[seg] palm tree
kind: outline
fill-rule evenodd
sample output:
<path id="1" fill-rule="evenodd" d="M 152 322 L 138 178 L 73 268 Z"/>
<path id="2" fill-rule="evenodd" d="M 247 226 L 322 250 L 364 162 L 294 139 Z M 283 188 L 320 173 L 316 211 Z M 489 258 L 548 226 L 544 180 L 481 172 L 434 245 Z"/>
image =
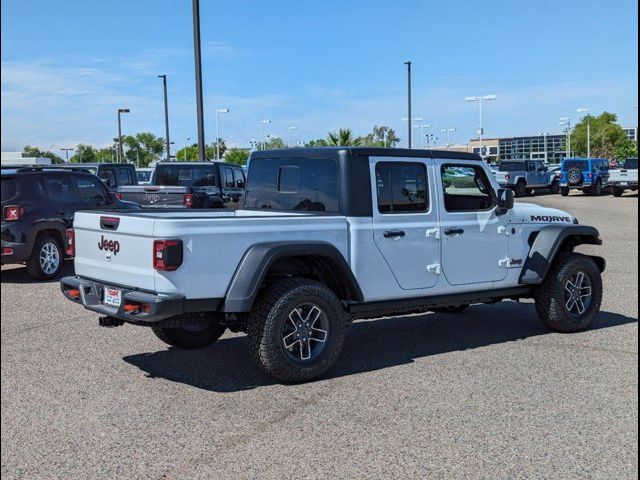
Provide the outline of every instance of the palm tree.
<path id="1" fill-rule="evenodd" d="M 361 137 L 354 137 L 351 129 L 347 128 L 340 128 L 338 132 L 329 132 L 327 136 L 327 142 L 329 146 L 357 146 L 361 145 L 362 141 Z"/>

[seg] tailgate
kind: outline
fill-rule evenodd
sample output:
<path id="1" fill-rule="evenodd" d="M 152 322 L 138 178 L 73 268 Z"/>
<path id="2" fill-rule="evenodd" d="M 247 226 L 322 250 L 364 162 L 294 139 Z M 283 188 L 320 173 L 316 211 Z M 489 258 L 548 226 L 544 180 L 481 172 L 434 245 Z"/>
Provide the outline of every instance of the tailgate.
<path id="1" fill-rule="evenodd" d="M 185 206 L 185 196 L 189 191 L 189 187 L 175 186 L 127 186 L 118 188 L 118 192 L 122 200 L 134 202 L 143 207 L 167 207 L 180 208 Z"/>
<path id="2" fill-rule="evenodd" d="M 153 235 L 155 220 L 141 216 L 120 216 L 110 213 L 76 212 L 74 219 L 76 254 L 74 260 L 75 271 L 77 275 L 117 285 L 132 286 L 145 290 L 155 291 L 155 272 L 152 263 Z"/>

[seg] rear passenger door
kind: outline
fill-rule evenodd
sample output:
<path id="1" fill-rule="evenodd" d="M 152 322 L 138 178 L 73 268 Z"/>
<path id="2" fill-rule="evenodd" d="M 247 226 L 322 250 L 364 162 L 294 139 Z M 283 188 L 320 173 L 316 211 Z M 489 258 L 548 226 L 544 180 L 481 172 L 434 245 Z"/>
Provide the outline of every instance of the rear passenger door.
<path id="1" fill-rule="evenodd" d="M 71 179 L 71 175 L 67 173 L 46 173 L 45 182 L 48 193 L 54 212 L 59 215 L 64 219 L 68 226 L 71 226 L 75 212 L 83 207 L 80 199 Z"/>
<path id="2" fill-rule="evenodd" d="M 97 209 L 109 207 L 111 201 L 109 193 L 98 177 L 87 175 L 74 175 L 73 180 L 79 195 L 82 205 L 82 209 Z"/>
<path id="3" fill-rule="evenodd" d="M 401 288 L 406 290 L 430 288 L 437 284 L 440 271 L 440 245 L 438 225 L 438 209 L 433 197 L 434 183 L 429 174 L 432 160 L 425 158 L 369 157 L 372 182 L 373 205 L 374 241 Z"/>

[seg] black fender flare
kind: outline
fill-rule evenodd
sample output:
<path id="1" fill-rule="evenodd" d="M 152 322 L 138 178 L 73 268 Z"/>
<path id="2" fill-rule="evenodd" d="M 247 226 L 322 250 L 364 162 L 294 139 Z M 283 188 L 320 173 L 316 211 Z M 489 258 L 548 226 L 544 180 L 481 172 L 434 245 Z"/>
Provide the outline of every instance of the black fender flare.
<path id="1" fill-rule="evenodd" d="M 42 220 L 34 222 L 33 228 L 29 234 L 27 243 L 28 245 L 29 256 L 33 252 L 33 248 L 37 237 L 44 231 L 51 230 L 57 231 L 60 235 L 62 242 L 63 255 L 67 247 L 66 231 L 68 227 L 65 221 L 58 220 Z"/>
<path id="2" fill-rule="evenodd" d="M 543 282 L 563 244 L 567 241 L 571 241 L 573 247 L 583 244 L 602 245 L 598 230 L 594 227 L 579 225 L 551 225 L 540 230 L 532 245 L 519 278 L 519 284 L 538 285 Z M 602 273 L 606 266 L 605 260 L 600 257 L 592 257 L 597 263 Z"/>
<path id="3" fill-rule="evenodd" d="M 239 264 L 234 274 L 226 293 L 223 311 L 231 313 L 241 313 L 250 311 L 258 293 L 271 265 L 279 259 L 290 257 L 313 257 L 329 261 L 335 274 L 339 276 L 351 293 L 352 300 L 363 301 L 363 296 L 357 281 L 344 257 L 331 243 L 320 242 L 284 241 L 282 242 L 268 242 L 255 244 L 246 251 Z"/>

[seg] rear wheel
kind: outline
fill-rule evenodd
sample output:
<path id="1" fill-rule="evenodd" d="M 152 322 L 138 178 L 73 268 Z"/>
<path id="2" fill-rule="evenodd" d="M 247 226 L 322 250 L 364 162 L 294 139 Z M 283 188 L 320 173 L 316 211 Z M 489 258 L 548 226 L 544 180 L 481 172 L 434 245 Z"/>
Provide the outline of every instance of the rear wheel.
<path id="1" fill-rule="evenodd" d="M 602 182 L 601 180 L 597 180 L 596 184 L 592 186 L 589 192 L 592 196 L 601 196 L 603 192 L 603 187 Z"/>
<path id="2" fill-rule="evenodd" d="M 624 191 L 625 190 L 619 187 L 612 187 L 612 192 L 615 197 L 620 197 L 623 195 Z"/>
<path id="3" fill-rule="evenodd" d="M 573 253 L 561 253 L 556 259 L 544 282 L 537 290 L 535 294 L 535 302 L 537 311 L 541 319 L 549 328 L 562 332 L 574 332 L 583 330 L 589 327 L 599 312 L 602 300 L 602 282 L 600 270 L 594 260 L 584 255 Z"/>
<path id="4" fill-rule="evenodd" d="M 335 362 L 342 349 L 347 322 L 345 311 L 334 293 L 324 285 L 312 280 L 301 278 L 287 278 L 268 287 L 262 293 L 253 308 L 247 325 L 251 356 L 266 373 L 280 381 L 289 382 L 302 382 L 314 379 L 325 373 Z"/>
<path id="5" fill-rule="evenodd" d="M 225 327 L 214 321 L 205 321 L 203 322 L 181 327 L 164 327 L 152 326 L 151 328 L 154 334 L 161 340 L 167 344 L 173 346 L 183 349 L 196 349 L 205 347 L 210 345 L 220 338 L 225 331 Z"/>
<path id="6" fill-rule="evenodd" d="M 569 196 L 570 192 L 570 189 L 567 187 L 562 187 L 561 186 L 560 191 L 561 196 L 565 197 Z"/>
<path id="7" fill-rule="evenodd" d="M 49 280 L 54 278 L 60 273 L 63 263 L 63 256 L 60 244 L 54 237 L 47 235 L 40 235 L 36 240 L 31 255 L 26 264 L 28 274 L 33 278 L 39 280 Z"/>
<path id="8" fill-rule="evenodd" d="M 551 184 L 550 189 L 550 193 L 553 194 L 557 194 L 561 193 L 560 183 L 557 181 L 555 181 Z"/>

